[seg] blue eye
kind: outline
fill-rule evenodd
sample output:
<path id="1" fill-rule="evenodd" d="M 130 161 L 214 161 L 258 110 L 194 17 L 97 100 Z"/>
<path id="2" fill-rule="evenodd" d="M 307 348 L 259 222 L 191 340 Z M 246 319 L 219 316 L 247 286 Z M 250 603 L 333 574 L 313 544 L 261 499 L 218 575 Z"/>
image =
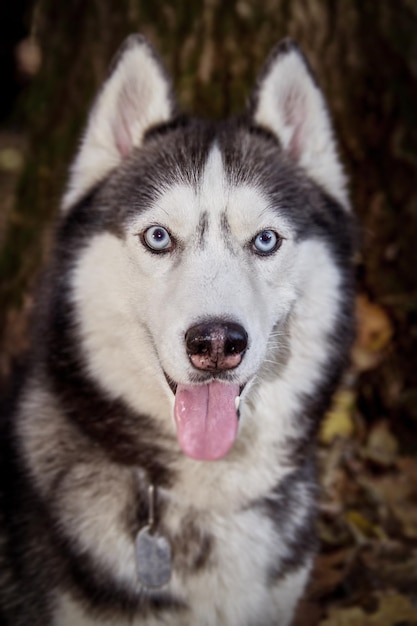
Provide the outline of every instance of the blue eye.
<path id="1" fill-rule="evenodd" d="M 151 250 L 158 252 L 163 252 L 171 250 L 173 246 L 172 240 L 168 232 L 165 228 L 161 226 L 156 225 L 151 227 L 144 231 L 143 236 L 143 241 L 147 247 Z"/>
<path id="2" fill-rule="evenodd" d="M 281 244 L 281 239 L 275 231 L 269 230 L 263 230 L 256 235 L 252 243 L 254 251 L 262 255 L 266 255 L 271 254 L 277 250 Z"/>

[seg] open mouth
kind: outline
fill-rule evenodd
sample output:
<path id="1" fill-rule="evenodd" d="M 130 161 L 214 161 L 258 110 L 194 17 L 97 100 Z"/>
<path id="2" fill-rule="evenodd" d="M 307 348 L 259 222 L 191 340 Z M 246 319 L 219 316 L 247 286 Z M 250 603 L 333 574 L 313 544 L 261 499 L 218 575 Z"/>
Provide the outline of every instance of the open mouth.
<path id="1" fill-rule="evenodd" d="M 164 376 L 169 386 L 175 397 L 177 390 L 178 384 L 172 379 L 170 378 L 168 374 L 164 371 Z M 239 397 L 240 397 L 247 384 L 246 382 L 240 385 L 239 386 Z M 209 383 L 204 380 L 195 383 L 195 385 L 202 385 L 207 384 Z M 219 381 L 217 382 L 222 382 L 225 384 L 229 384 L 227 380 L 223 380 L 219 378 L 214 379 Z"/>
<path id="2" fill-rule="evenodd" d="M 165 374 L 168 383 L 175 396 L 174 411 L 178 442 L 183 452 L 188 456 L 195 459 L 207 461 L 217 460 L 225 457 L 232 447 L 238 433 L 239 404 L 240 396 L 245 385 L 238 384 L 216 379 L 204 383 L 185 385 L 176 383 Z"/>

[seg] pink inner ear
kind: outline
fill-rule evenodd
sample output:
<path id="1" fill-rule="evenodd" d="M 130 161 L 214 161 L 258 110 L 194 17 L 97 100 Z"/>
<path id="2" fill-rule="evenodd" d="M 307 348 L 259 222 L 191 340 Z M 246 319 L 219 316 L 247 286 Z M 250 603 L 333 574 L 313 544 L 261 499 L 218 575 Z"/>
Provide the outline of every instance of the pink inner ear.
<path id="1" fill-rule="evenodd" d="M 307 129 L 307 112 L 304 94 L 300 93 L 296 88 L 290 90 L 285 99 L 283 112 L 285 125 L 291 128 L 292 132 L 288 146 L 288 151 L 291 157 L 296 161 L 300 160 L 303 150 L 303 143 Z"/>
<path id="2" fill-rule="evenodd" d="M 135 113 L 138 114 L 135 110 L 135 105 L 133 99 L 129 95 L 126 89 L 123 89 L 118 98 L 116 113 L 112 126 L 113 135 L 116 147 L 122 158 L 126 158 L 131 153 L 133 146 L 133 139 L 132 128 L 135 118 Z"/>
<path id="3" fill-rule="evenodd" d="M 127 129 L 124 124 L 113 124 L 113 131 L 115 139 L 116 147 L 122 158 L 126 157 L 130 154 L 132 147 L 132 143 L 131 138 Z"/>

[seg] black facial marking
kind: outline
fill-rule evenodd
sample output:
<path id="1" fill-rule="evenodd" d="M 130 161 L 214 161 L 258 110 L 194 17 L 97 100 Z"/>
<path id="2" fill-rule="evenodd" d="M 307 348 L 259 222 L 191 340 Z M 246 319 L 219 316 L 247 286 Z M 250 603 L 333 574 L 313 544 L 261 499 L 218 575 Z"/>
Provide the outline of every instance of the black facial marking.
<path id="1" fill-rule="evenodd" d="M 197 245 L 201 248 L 203 248 L 205 243 L 205 237 L 208 229 L 209 223 L 208 212 L 204 211 L 201 215 L 196 234 Z"/>
<path id="2" fill-rule="evenodd" d="M 220 226 L 222 239 L 226 247 L 229 251 L 233 253 L 234 249 L 232 243 L 232 234 L 230 225 L 226 211 L 223 211 L 220 216 Z"/>

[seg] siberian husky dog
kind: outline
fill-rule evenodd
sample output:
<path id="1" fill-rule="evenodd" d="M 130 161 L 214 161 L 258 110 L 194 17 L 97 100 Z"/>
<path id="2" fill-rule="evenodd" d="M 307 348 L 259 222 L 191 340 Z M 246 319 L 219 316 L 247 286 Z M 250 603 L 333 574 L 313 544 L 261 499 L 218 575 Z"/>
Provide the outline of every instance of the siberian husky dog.
<path id="1" fill-rule="evenodd" d="M 287 39 L 275 48 L 260 75 L 245 113 L 231 120 L 214 123 L 179 115 L 170 80 L 146 39 L 135 35 L 125 41 L 95 102 L 69 178 L 49 266 L 39 296 L 27 376 L 10 415 L 2 420 L 0 547 L 1 625 L 30 626 L 288 626 L 306 584 L 316 549 L 315 529 L 317 492 L 314 465 L 314 436 L 344 366 L 352 336 L 353 266 L 353 228 L 345 182 L 324 97 L 298 47 Z"/>

